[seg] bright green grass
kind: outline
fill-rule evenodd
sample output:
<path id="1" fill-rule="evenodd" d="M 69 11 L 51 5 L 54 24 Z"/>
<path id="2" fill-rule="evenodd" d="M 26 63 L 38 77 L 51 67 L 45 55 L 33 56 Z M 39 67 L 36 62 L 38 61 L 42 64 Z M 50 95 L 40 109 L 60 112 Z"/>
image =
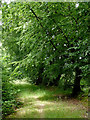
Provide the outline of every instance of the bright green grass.
<path id="1" fill-rule="evenodd" d="M 82 118 L 86 116 L 86 111 L 87 109 L 78 101 L 74 99 L 64 100 L 66 99 L 58 99 L 56 95 L 64 94 L 68 94 L 71 92 L 69 91 L 63 91 L 57 88 L 53 87 L 46 88 L 42 86 L 38 86 L 29 84 L 30 83 L 23 82 L 23 84 L 22 84 L 19 82 L 14 86 L 18 89 L 20 89 L 20 92 L 18 94 L 18 98 L 16 99 L 20 99 L 23 104 L 21 108 L 16 109 L 16 112 L 7 117 L 10 118 Z"/>

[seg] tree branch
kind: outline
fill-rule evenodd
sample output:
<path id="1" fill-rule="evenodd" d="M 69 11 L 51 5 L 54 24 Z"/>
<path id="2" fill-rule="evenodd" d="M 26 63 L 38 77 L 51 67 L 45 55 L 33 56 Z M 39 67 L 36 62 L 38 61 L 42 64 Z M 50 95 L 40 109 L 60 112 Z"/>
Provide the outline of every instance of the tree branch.
<path id="1" fill-rule="evenodd" d="M 39 21 L 39 19 L 35 12 L 34 12 L 32 8 L 30 8 L 30 9 L 36 18 L 40 25 L 43 29 L 45 31 L 47 30 L 45 30 L 43 26 Z M 55 49 L 56 51 L 57 49 L 53 42 L 51 41 L 54 39 L 50 39 L 50 41 L 52 45 Z M 47 32 L 46 32 L 47 36 L 49 33 L 50 35 L 49 31 L 47 35 Z"/>
<path id="2" fill-rule="evenodd" d="M 57 25 L 55 20 L 52 18 L 53 21 L 56 25 L 60 33 L 61 32 L 62 33 L 68 44 L 67 47 L 69 47 L 69 43 L 68 38 L 64 33 L 61 28 Z"/>
<path id="3" fill-rule="evenodd" d="M 57 27 L 60 33 L 61 32 L 62 33 L 68 44 L 67 43 L 67 47 L 69 47 L 69 43 L 68 38 L 64 33 L 61 28 L 57 25 L 55 20 L 51 17 L 53 21 Z M 47 10 L 49 14 L 48 6 L 47 9 Z M 64 17 L 64 15 L 60 13 L 59 15 L 63 15 Z M 55 10 L 55 12 L 56 12 L 56 11 Z M 66 16 L 65 15 L 65 17 L 66 17 Z"/>

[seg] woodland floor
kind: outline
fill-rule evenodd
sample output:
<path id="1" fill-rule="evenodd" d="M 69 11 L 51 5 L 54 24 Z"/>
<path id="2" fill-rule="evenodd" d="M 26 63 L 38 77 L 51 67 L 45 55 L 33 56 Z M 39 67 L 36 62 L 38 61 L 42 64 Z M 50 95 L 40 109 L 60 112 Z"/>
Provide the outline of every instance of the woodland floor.
<path id="1" fill-rule="evenodd" d="M 67 94 L 65 91 L 63 92 L 58 89 L 54 87 L 47 87 L 47 88 L 29 84 L 30 83 L 23 82 L 19 82 L 19 81 L 14 83 L 16 87 L 16 88 L 20 89 L 20 92 L 18 94 L 18 98 L 16 99 L 23 103 L 20 107 L 16 109 L 14 113 L 8 116 L 7 118 L 87 118 L 88 116 L 87 112 L 88 110 L 88 100 L 87 102 L 83 101 L 83 102 L 79 100 L 73 98 L 61 97 L 60 96 Z M 58 97 L 59 95 L 59 99 Z"/>

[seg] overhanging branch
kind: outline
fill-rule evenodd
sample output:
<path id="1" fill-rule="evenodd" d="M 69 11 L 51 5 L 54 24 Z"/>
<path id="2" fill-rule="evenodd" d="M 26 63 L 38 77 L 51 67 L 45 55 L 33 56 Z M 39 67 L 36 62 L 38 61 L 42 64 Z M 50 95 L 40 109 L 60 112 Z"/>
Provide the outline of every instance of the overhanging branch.
<path id="1" fill-rule="evenodd" d="M 46 30 L 44 28 L 42 24 L 40 23 L 39 18 L 30 6 L 30 9 L 33 14 L 39 23 L 41 27 L 42 27 L 45 32 Z M 57 49 L 53 42 L 51 41 L 54 39 L 50 39 L 50 43 L 51 43 L 55 50 L 57 50 Z M 46 32 L 47 36 L 49 33 L 50 35 L 49 31 L 47 35 L 47 32 Z"/>

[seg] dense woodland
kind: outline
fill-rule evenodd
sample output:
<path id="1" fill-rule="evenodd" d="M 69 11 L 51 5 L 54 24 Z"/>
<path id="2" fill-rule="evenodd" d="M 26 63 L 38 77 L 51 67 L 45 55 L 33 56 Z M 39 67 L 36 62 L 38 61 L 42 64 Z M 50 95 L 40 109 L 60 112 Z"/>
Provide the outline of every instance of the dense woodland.
<path id="1" fill-rule="evenodd" d="M 12 85 L 12 81 L 17 79 L 22 80 L 23 78 L 27 78 L 27 81 L 32 84 L 37 86 L 40 85 L 46 87 L 54 86 L 67 91 L 69 88 L 71 92 L 70 97 L 76 97 L 82 93 L 83 94 L 88 93 L 88 86 L 90 85 L 89 80 L 89 54 L 90 50 L 89 43 L 89 19 L 90 21 L 89 12 L 89 3 L 85 2 L 77 3 L 72 3 L 64 2 L 66 3 L 58 2 L 11 2 L 10 4 L 4 3 L 2 5 L 2 38 L 1 42 L 2 44 L 2 56 L 1 60 L 2 64 L 2 104 L 3 116 L 6 116 L 14 111 L 15 105 L 17 106 L 16 96 L 19 91 Z"/>

